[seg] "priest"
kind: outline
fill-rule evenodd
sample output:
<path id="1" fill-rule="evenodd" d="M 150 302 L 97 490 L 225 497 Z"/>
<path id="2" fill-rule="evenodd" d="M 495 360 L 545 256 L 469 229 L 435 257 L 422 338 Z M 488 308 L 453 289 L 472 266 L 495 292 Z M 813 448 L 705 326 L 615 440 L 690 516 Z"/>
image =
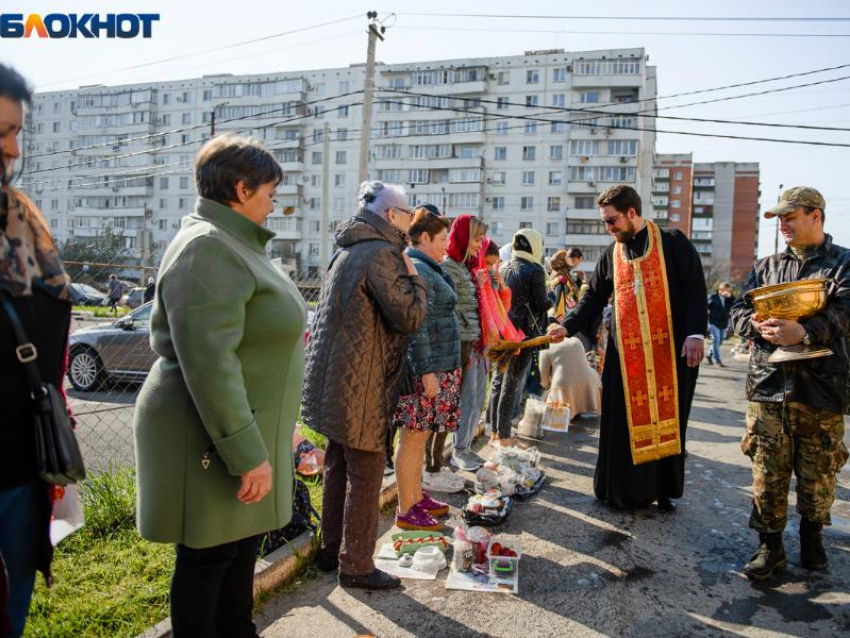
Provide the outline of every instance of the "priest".
<path id="1" fill-rule="evenodd" d="M 655 501 L 662 512 L 675 509 L 672 499 L 681 498 L 684 486 L 685 433 L 707 331 L 707 296 L 701 258 L 685 235 L 677 230 L 666 231 L 642 217 L 641 199 L 635 189 L 627 185 L 614 185 L 602 193 L 597 200 L 602 223 L 615 240 L 600 257 L 585 296 L 562 323 L 550 326 L 549 333 L 557 338 L 574 335 L 599 315 L 611 299 L 613 316 L 604 365 L 599 451 L 594 480 L 595 497 L 611 506 L 628 509 L 645 508 Z"/>

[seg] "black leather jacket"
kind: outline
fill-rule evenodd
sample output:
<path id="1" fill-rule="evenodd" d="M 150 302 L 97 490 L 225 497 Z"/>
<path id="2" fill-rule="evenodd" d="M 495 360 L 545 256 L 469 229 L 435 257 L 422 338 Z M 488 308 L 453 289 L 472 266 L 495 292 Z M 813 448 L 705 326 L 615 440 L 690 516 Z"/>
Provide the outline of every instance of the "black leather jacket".
<path id="1" fill-rule="evenodd" d="M 732 307 L 731 322 L 736 335 L 753 340 L 754 346 L 750 359 L 747 386 L 748 399 L 758 402 L 779 403 L 786 401 L 799 402 L 815 407 L 846 413 L 850 403 L 848 388 L 850 353 L 848 349 L 848 336 L 850 332 L 850 250 L 834 245 L 831 236 L 827 235 L 825 243 L 812 254 L 801 260 L 789 249 L 756 262 L 740 298 Z M 815 278 L 828 278 L 832 280 L 827 307 L 815 316 L 800 322 L 805 329 L 814 345 L 828 346 L 835 353 L 831 356 L 775 365 L 767 363 L 767 357 L 778 347 L 762 339 L 750 320 L 754 313 L 752 305 L 746 294 L 749 290 L 767 285 Z"/>
<path id="2" fill-rule="evenodd" d="M 511 289 L 512 295 L 511 305 L 509 316 L 514 326 L 524 332 L 527 337 L 535 337 L 546 333 L 548 326 L 547 312 L 552 305 L 547 292 L 545 272 L 542 265 L 536 264 L 514 257 L 502 270 L 502 275 L 507 286 Z"/>

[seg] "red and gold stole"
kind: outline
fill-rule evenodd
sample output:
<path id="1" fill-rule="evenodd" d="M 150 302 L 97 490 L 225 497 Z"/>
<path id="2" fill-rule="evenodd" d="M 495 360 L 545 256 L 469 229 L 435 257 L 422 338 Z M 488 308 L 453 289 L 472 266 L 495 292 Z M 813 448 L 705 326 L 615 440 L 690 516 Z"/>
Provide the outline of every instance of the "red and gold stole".
<path id="1" fill-rule="evenodd" d="M 659 228 L 654 223 L 647 221 L 648 236 L 646 255 L 632 260 L 627 260 L 625 243 L 618 243 L 614 249 L 614 307 L 616 315 L 617 340 L 624 391 L 633 463 L 637 465 L 681 453 L 678 411 L 678 392 L 676 358 L 667 274 Z"/>

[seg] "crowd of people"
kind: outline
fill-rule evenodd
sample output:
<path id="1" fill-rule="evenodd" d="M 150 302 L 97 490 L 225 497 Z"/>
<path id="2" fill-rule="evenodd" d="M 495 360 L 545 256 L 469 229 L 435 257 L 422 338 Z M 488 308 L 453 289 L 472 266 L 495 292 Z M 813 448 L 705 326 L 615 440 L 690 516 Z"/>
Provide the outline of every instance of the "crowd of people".
<path id="1" fill-rule="evenodd" d="M 485 461 L 473 447 L 482 419 L 494 449 L 522 446 L 513 429 L 527 391 L 562 390 L 575 415 L 601 412 L 599 452 L 594 481 L 596 498 L 614 508 L 673 510 L 684 489 L 686 428 L 707 333 L 714 335 L 713 363 L 722 365 L 719 347 L 728 328 L 754 343 L 747 388 L 749 403 L 742 449 L 753 461 L 752 525 L 762 545 L 743 570 L 752 578 L 768 579 L 787 562 L 782 542 L 791 473 L 796 473 L 803 567 L 822 570 L 828 565 L 820 530 L 829 524 L 837 473 L 847 460 L 842 413 L 848 411 L 848 334 L 850 330 L 850 254 L 823 232 L 826 202 L 814 188 L 790 189 L 767 215 L 778 216 L 789 249 L 757 262 L 737 301 L 726 283 L 709 300 L 699 255 L 683 232 L 664 230 L 642 216 L 640 195 L 629 185 L 606 189 L 597 200 L 602 222 L 613 239 L 589 278 L 580 273 L 581 250 L 565 248 L 546 260 L 542 235 L 523 228 L 501 249 L 489 236 L 486 222 L 471 214 L 449 217 L 430 203 L 412 208 L 403 187 L 372 181 L 361 184 L 356 213 L 336 231 L 336 249 L 326 274 L 305 350 L 306 306 L 296 286 L 268 259 L 266 222 L 284 174 L 273 155 L 256 140 L 229 134 L 210 139 L 195 157 L 196 205 L 169 246 L 149 290 L 152 297 L 151 346 L 158 357 L 138 396 L 134 424 L 138 494 L 137 525 L 144 539 L 177 546 L 170 598 L 173 636 L 254 636 L 252 582 L 259 536 L 290 521 L 293 493 L 292 433 L 299 411 L 305 424 L 327 438 L 319 570 L 337 573 L 341 586 L 366 589 L 398 588 L 399 579 L 374 567 L 381 485 L 391 456 L 398 485 L 397 526 L 407 530 L 439 530 L 450 507 L 431 493 L 463 490 L 463 473 L 477 470 Z M 0 64 L 0 141 L 2 150 L 0 218 L 0 298 L 20 316 L 45 380 L 61 391 L 70 318 L 69 284 L 43 216 L 27 196 L 9 183 L 30 90 L 19 73 Z M 33 430 L 34 408 L 10 312 L 0 312 L 0 398 L 5 410 L 0 436 L 0 637 L 21 637 L 37 571 L 50 574 L 49 524 L 53 489 L 39 474 Z M 823 277 L 832 281 L 826 310 L 801 322 L 757 316 L 746 293 L 762 285 Z M 504 370 L 491 370 L 486 354 L 489 344 L 547 336 L 552 345 L 519 349 Z M 777 346 L 831 344 L 833 356 L 779 365 L 767 360 Z M 592 362 L 604 356 L 601 381 Z M 449 434 L 453 440 L 448 464 L 445 454 Z"/>

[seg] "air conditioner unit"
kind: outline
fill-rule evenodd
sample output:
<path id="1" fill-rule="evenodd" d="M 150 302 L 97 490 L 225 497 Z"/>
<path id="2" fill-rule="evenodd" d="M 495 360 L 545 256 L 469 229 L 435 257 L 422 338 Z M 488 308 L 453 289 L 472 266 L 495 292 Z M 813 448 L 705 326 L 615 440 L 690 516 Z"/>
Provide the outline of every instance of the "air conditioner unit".
<path id="1" fill-rule="evenodd" d="M 302 176 L 302 180 L 305 184 L 306 183 L 310 181 L 310 176 L 306 175 Z"/>
<path id="2" fill-rule="evenodd" d="M 627 163 L 629 160 L 629 158 L 625 156 L 621 156 L 620 158 L 620 162 L 623 163 Z"/>
<path id="3" fill-rule="evenodd" d="M 589 156 L 584 156 L 581 158 L 581 162 L 584 163 L 588 163 L 589 161 Z"/>
<path id="4" fill-rule="evenodd" d="M 485 197 L 485 202 L 492 202 L 492 198 L 488 197 L 486 199 Z"/>
<path id="5" fill-rule="evenodd" d="M 596 182 L 592 181 L 588 181 L 587 184 L 588 186 L 592 187 L 596 187 Z"/>
<path id="6" fill-rule="evenodd" d="M 597 129 L 593 128 L 591 128 L 589 132 L 594 135 L 597 134 Z"/>
<path id="7" fill-rule="evenodd" d="M 176 97 L 176 102 L 178 102 L 182 103 L 184 101 L 181 95 Z"/>
<path id="8" fill-rule="evenodd" d="M 609 127 L 605 129 L 605 135 L 608 136 L 612 135 L 613 131 L 613 129 Z"/>

